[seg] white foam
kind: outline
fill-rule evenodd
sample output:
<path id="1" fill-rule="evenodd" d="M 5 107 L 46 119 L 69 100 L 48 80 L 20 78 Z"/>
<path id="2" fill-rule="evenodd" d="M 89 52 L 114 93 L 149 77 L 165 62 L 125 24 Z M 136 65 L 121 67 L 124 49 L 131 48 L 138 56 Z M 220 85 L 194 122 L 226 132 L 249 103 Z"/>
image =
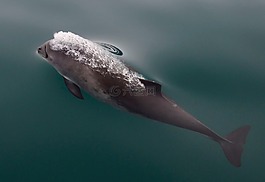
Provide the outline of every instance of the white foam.
<path id="1" fill-rule="evenodd" d="M 57 51 L 63 51 L 66 55 L 71 56 L 77 61 L 88 66 L 92 69 L 101 73 L 102 74 L 109 74 L 118 78 L 123 77 L 127 82 L 127 86 L 137 89 L 141 88 L 142 90 L 145 86 L 140 82 L 139 78 L 144 79 L 143 76 L 131 70 L 119 59 L 111 53 L 104 48 L 97 44 L 89 40 L 85 39 L 80 36 L 70 32 L 65 32 L 61 31 L 54 34 L 54 39 L 50 40 L 49 44 L 52 50 Z M 103 72 L 102 68 L 106 68 L 108 70 Z"/>

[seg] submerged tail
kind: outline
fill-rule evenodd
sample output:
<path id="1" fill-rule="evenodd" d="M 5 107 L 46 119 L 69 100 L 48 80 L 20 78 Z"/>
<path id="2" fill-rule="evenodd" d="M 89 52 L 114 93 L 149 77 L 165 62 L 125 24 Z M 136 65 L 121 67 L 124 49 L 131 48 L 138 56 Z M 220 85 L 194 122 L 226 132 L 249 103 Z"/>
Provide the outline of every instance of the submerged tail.
<path id="1" fill-rule="evenodd" d="M 223 150 L 227 158 L 231 164 L 237 167 L 240 167 L 241 165 L 241 157 L 243 150 L 243 145 L 245 144 L 247 135 L 250 129 L 250 126 L 246 125 L 247 126 L 244 126 L 235 130 L 226 136 L 225 138 L 231 142 L 225 141 L 221 141 L 220 143 Z"/>

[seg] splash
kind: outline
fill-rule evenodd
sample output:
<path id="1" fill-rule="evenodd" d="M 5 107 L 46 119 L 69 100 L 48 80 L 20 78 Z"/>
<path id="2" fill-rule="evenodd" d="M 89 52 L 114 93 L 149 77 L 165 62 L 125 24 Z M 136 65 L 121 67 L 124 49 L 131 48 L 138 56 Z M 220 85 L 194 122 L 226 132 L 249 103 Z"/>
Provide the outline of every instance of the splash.
<path id="1" fill-rule="evenodd" d="M 103 47 L 98 44 L 84 38 L 71 32 L 65 32 L 61 31 L 54 34 L 54 39 L 50 40 L 49 44 L 52 50 L 56 51 L 60 51 L 64 52 L 67 56 L 71 56 L 77 61 L 88 66 L 92 69 L 102 74 L 108 74 L 114 77 L 122 78 L 126 81 L 126 85 L 131 88 L 136 89 L 145 89 L 144 85 L 141 83 L 139 79 L 144 79 L 144 77 L 138 73 L 129 69 L 118 57 L 109 52 Z"/>

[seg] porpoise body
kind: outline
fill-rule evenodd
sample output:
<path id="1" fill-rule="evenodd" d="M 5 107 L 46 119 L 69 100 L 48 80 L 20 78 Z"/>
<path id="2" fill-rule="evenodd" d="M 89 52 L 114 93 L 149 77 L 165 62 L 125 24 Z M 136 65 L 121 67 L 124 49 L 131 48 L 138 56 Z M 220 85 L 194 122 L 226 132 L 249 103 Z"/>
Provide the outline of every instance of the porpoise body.
<path id="1" fill-rule="evenodd" d="M 194 131 L 202 134 L 219 143 L 223 150 L 227 158 L 231 164 L 237 167 L 241 166 L 241 157 L 246 139 L 246 137 L 250 129 L 249 125 L 242 126 L 229 134 L 225 137 L 220 136 L 191 115 L 186 112 L 182 109 L 174 102 L 164 96 L 161 91 L 161 85 L 153 81 L 147 80 L 140 74 L 128 67 L 121 59 L 122 51 L 115 46 L 105 43 L 93 42 L 70 32 L 60 32 L 54 34 L 54 38 L 48 41 L 38 48 L 37 52 L 61 74 L 69 91 L 75 96 L 80 99 L 84 98 L 80 90 L 80 88 L 100 99 L 115 106 L 136 114 L 155 120 L 179 127 Z"/>

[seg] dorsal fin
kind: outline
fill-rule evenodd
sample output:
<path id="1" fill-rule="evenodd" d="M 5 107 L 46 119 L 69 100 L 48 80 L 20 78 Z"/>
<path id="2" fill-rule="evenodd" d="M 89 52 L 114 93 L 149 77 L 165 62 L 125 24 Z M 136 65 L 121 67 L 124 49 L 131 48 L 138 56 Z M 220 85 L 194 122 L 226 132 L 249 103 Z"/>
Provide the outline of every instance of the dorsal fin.
<path id="1" fill-rule="evenodd" d="M 123 54 L 123 53 L 120 49 L 113 45 L 107 43 L 97 42 L 96 43 L 104 48 L 110 52 L 116 55 L 122 56 Z"/>
<path id="2" fill-rule="evenodd" d="M 151 81 L 143 79 L 138 79 L 142 82 L 140 83 L 143 83 L 146 88 L 147 92 L 152 92 L 152 91 L 156 92 L 153 94 L 157 95 L 162 96 L 161 90 L 161 86 L 160 84 L 153 81 Z"/>

